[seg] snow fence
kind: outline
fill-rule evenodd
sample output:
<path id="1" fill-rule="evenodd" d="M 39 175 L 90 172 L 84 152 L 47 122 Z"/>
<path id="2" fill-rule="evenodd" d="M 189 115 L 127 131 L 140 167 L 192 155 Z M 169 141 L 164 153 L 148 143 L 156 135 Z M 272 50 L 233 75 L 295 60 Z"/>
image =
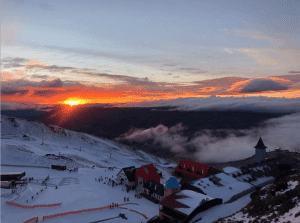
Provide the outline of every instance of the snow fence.
<path id="1" fill-rule="evenodd" d="M 60 206 L 63 204 L 61 203 L 49 204 L 33 205 L 23 205 L 11 202 L 7 202 L 4 204 L 14 206 L 16 207 L 29 209 L 40 208 L 44 208 L 55 207 Z"/>
<path id="2" fill-rule="evenodd" d="M 109 205 L 107 206 L 96 208 L 86 209 L 75 211 L 71 211 L 67 212 L 59 213 L 56 214 L 43 216 L 43 220 L 59 217 L 62 217 L 68 215 L 78 214 L 85 213 L 89 212 L 102 210 L 110 207 Z"/>
<path id="3" fill-rule="evenodd" d="M 32 218 L 27 220 L 22 223 L 37 223 L 38 221 L 38 217 L 34 217 Z"/>
<path id="4" fill-rule="evenodd" d="M 149 218 L 145 215 L 135 210 L 130 209 L 129 211 L 134 212 L 141 215 L 146 219 L 147 219 Z"/>

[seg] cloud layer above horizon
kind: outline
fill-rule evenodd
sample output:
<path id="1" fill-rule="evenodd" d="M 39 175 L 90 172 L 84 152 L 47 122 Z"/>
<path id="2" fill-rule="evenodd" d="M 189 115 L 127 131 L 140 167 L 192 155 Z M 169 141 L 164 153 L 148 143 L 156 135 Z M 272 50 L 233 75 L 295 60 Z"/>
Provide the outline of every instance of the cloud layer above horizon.
<path id="1" fill-rule="evenodd" d="M 166 1 L 153 0 L 113 1 L 93 1 L 88 4 L 72 0 L 44 2 L 38 0 L 24 1 L 12 0 L 1 2 L 1 59 L 2 105 L 11 107 L 41 105 L 53 105 L 71 99 L 93 104 L 100 103 L 137 103 L 181 98 L 217 96 L 224 97 L 254 96 L 298 98 L 300 90 L 300 62 L 299 15 L 300 3 L 296 1 L 275 1 L 271 6 L 258 0 L 248 1 L 234 1 L 212 0 L 208 2 L 174 0 L 171 5 Z"/>

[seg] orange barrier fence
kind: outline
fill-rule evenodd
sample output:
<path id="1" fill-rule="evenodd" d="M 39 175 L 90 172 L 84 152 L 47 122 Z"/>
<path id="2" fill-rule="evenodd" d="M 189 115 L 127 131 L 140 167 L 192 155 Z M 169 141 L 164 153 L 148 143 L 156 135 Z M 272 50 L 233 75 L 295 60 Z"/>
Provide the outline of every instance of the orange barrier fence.
<path id="1" fill-rule="evenodd" d="M 33 209 L 34 208 L 44 208 L 53 207 L 60 206 L 63 204 L 61 203 L 51 204 L 35 205 L 23 205 L 11 202 L 7 202 L 4 204 L 10 205 L 21 208 Z"/>
<path id="2" fill-rule="evenodd" d="M 37 223 L 38 221 L 38 217 L 34 217 L 32 218 L 27 220 L 22 223 Z"/>
<path id="3" fill-rule="evenodd" d="M 141 215 L 146 219 L 147 219 L 149 218 L 145 215 L 137 211 L 131 209 L 128 211 L 134 212 Z"/>
<path id="4" fill-rule="evenodd" d="M 59 217 L 62 217 L 68 215 L 78 214 L 85 213 L 89 212 L 102 210 L 105 209 L 110 208 L 110 205 L 107 206 L 96 208 L 85 209 L 76 211 L 71 211 L 62 213 L 58 213 L 56 214 L 43 216 L 43 220 Z M 140 205 L 136 203 L 123 203 L 125 204 L 120 204 L 119 206 L 119 203 L 116 207 L 122 206 L 123 205 L 127 205 L 129 204 Z M 136 213 L 143 215 L 147 220 L 148 218 L 146 216 L 138 212 Z M 124 209 L 128 209 L 126 208 L 120 207 L 120 208 Z"/>
<path id="5" fill-rule="evenodd" d="M 52 215 L 43 216 L 43 220 L 48 219 L 59 217 L 65 216 L 68 215 L 76 214 L 85 213 L 89 212 L 102 210 L 111 207 L 109 206 L 104 206 L 106 207 L 93 208 L 89 209 L 85 209 L 76 211 L 72 211 L 61 213 L 56 214 Z"/>

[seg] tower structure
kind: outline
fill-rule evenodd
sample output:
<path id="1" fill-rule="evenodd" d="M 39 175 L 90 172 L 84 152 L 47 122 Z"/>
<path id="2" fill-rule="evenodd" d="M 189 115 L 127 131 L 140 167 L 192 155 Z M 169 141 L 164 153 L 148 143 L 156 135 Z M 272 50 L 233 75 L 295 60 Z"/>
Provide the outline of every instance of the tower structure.
<path id="1" fill-rule="evenodd" d="M 255 149 L 255 162 L 258 163 L 263 162 L 261 161 L 265 160 L 266 156 L 266 148 L 267 148 L 264 144 L 261 138 L 262 137 L 260 137 L 258 142 L 256 146 L 254 147 Z"/>

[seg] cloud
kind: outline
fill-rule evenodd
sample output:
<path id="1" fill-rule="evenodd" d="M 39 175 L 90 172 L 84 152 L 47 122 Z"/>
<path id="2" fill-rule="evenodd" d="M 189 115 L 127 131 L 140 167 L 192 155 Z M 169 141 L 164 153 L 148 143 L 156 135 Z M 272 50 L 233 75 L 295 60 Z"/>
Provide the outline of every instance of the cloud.
<path id="1" fill-rule="evenodd" d="M 233 54 L 233 51 L 229 48 L 224 48 L 224 51 L 228 53 L 229 54 Z"/>
<path id="2" fill-rule="evenodd" d="M 241 89 L 241 92 L 246 93 L 260 92 L 267 91 L 277 91 L 286 90 L 289 88 L 275 81 L 268 79 L 255 79 L 253 80 L 252 80 L 248 83 Z"/>
<path id="3" fill-rule="evenodd" d="M 274 65 L 278 64 L 278 62 L 274 57 L 269 54 L 272 53 L 273 53 L 277 50 L 269 49 L 253 49 L 245 48 L 243 49 L 239 49 L 240 52 L 243 53 L 256 60 L 258 64 L 265 65 Z"/>
<path id="4" fill-rule="evenodd" d="M 65 92 L 66 91 L 58 90 L 34 90 L 33 96 L 42 96 L 46 97 L 51 96 L 56 94 L 60 94 Z"/>
<path id="5" fill-rule="evenodd" d="M 50 81 L 43 81 L 41 82 L 44 88 L 45 87 L 51 87 L 49 88 L 53 87 L 56 88 L 61 87 L 63 86 L 63 82 L 58 78 L 57 79 Z"/>
<path id="6" fill-rule="evenodd" d="M 50 11 L 54 10 L 54 6 L 47 3 L 40 3 L 36 5 L 37 7 L 38 8 L 44 11 Z"/>
<path id="7" fill-rule="evenodd" d="M 256 153 L 254 148 L 260 136 L 261 136 L 264 142 L 267 147 L 267 151 L 274 150 L 278 147 L 292 151 L 296 150 L 300 151 L 300 133 L 299 129 L 300 123 L 300 113 L 296 113 L 277 118 L 269 119 L 260 125 L 264 127 L 258 127 L 249 129 L 235 130 L 230 129 L 226 130 L 216 130 L 224 136 L 221 137 L 211 130 L 204 129 L 196 133 L 191 137 L 187 137 L 183 134 L 185 129 L 180 123 L 171 128 L 161 125 L 147 129 L 134 129 L 116 139 L 119 141 L 125 141 L 143 143 L 152 143 L 155 145 L 160 145 L 162 149 L 172 151 L 179 159 L 183 156 L 198 160 L 200 162 L 222 162 L 233 161 L 247 158 L 252 156 Z"/>
<path id="8" fill-rule="evenodd" d="M 300 112 L 300 98 L 273 98 L 265 97 L 259 96 L 261 97 L 217 97 L 195 98 L 181 98 L 170 100 L 161 100 L 149 102 L 137 103 L 132 106 L 155 107 L 174 107 L 173 110 L 188 111 L 243 111 L 264 112 L 279 113 L 296 112 Z"/>
<path id="9" fill-rule="evenodd" d="M 45 75 L 33 74 L 35 75 L 31 75 L 30 78 L 44 79 L 47 79 L 51 77 L 49 75 Z"/>
<path id="10" fill-rule="evenodd" d="M 300 71 L 290 71 L 287 73 L 294 73 L 298 74 L 299 73 L 300 75 Z"/>
<path id="11" fill-rule="evenodd" d="M 4 68 L 8 68 L 23 67 L 24 65 L 25 62 L 26 64 L 29 60 L 29 59 L 17 57 L 14 58 L 10 57 L 6 57 L 1 60 L 1 64 L 2 63 Z"/>
<path id="12" fill-rule="evenodd" d="M 169 128 L 163 125 L 158 125 L 157 127 L 153 127 L 148 129 L 131 129 L 129 132 L 122 135 L 116 139 L 117 141 L 140 142 L 147 142 L 159 145 L 164 148 L 170 149 L 172 152 L 177 153 L 182 152 L 185 150 L 183 146 L 186 142 L 187 141 L 187 137 L 185 137 L 180 134 L 184 129 L 184 128 L 181 123 L 180 123 L 170 128 Z"/>
<path id="13" fill-rule="evenodd" d="M 177 68 L 178 71 L 182 71 L 194 74 L 202 74 L 207 73 L 209 72 L 198 68 Z"/>
<path id="14" fill-rule="evenodd" d="M 8 96 L 14 95 L 18 95 L 20 96 L 25 95 L 30 91 L 28 90 L 13 89 L 9 88 L 2 88 L 1 90 L 1 94 L 3 95 L 7 95 L 5 96 L 10 95 Z"/>

